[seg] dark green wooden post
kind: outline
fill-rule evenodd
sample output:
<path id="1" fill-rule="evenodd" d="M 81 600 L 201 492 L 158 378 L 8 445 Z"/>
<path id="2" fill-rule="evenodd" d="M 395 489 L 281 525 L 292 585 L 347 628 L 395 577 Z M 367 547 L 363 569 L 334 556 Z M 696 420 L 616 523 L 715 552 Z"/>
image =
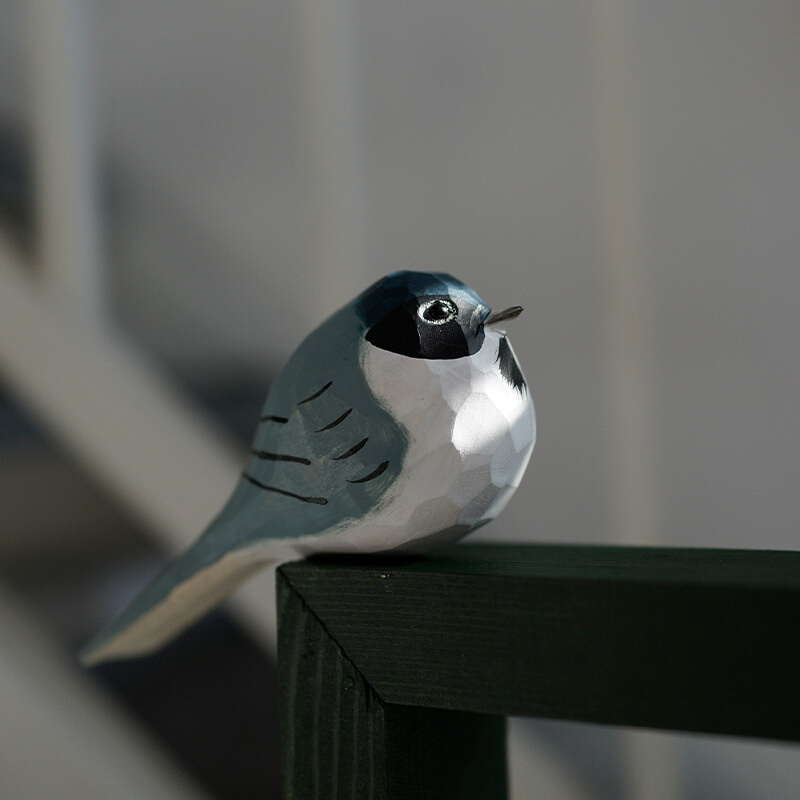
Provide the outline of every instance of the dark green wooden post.
<path id="1" fill-rule="evenodd" d="M 286 798 L 499 798 L 505 795 L 503 719 L 507 713 L 634 726 L 800 740 L 800 554 L 784 552 L 592 547 L 465 545 L 412 561 L 308 561 L 284 565 L 279 571 L 279 639 Z"/>
<path id="2" fill-rule="evenodd" d="M 385 703 L 282 574 L 278 586 L 280 624 L 281 705 L 285 797 L 300 800 L 307 798 L 343 798 L 385 800 L 389 798 L 461 798 L 479 800 L 506 796 L 505 759 L 505 717 Z"/>

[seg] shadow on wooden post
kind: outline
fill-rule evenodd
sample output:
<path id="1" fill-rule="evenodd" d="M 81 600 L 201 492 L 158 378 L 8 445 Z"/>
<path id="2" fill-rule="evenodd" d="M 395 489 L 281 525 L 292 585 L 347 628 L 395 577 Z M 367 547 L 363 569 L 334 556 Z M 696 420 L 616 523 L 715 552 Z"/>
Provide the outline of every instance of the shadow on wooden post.
<path id="1" fill-rule="evenodd" d="M 791 552 L 612 547 L 467 545 L 453 547 L 417 560 L 314 560 L 283 565 L 278 571 L 279 651 L 286 798 L 294 800 L 348 798 L 390 800 L 500 798 L 505 797 L 504 715 L 526 715 L 600 723 L 800 741 L 800 554 Z"/>

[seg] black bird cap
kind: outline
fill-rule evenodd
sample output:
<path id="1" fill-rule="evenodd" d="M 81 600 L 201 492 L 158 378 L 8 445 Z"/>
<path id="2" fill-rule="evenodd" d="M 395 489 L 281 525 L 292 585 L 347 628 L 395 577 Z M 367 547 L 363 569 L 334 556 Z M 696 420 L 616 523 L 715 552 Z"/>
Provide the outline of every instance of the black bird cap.
<path id="1" fill-rule="evenodd" d="M 453 359 L 475 354 L 484 342 L 483 324 L 491 310 L 470 287 L 448 274 L 403 271 L 393 273 L 375 283 L 362 293 L 356 300 L 356 311 L 366 327 L 365 339 L 376 347 L 410 357 L 429 359 Z"/>

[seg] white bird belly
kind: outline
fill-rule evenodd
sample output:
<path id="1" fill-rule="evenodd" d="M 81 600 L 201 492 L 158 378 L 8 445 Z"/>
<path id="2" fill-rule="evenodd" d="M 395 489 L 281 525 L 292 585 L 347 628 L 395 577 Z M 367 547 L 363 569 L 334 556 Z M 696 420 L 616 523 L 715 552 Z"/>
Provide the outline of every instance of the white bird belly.
<path id="1" fill-rule="evenodd" d="M 503 376 L 498 365 L 498 351 L 501 335 L 488 329 L 483 347 L 474 355 L 458 359 L 430 361 L 399 355 L 373 347 L 366 347 L 363 363 L 369 385 L 378 400 L 408 432 L 409 442 L 401 474 L 373 511 L 360 521 L 324 534 L 313 543 L 298 541 L 299 550 L 319 550 L 323 538 L 325 551 L 348 552 L 369 552 L 381 550 L 423 551 L 461 536 L 474 527 L 492 519 L 502 510 L 521 479 L 535 443 L 535 416 L 527 386 L 516 387 Z"/>

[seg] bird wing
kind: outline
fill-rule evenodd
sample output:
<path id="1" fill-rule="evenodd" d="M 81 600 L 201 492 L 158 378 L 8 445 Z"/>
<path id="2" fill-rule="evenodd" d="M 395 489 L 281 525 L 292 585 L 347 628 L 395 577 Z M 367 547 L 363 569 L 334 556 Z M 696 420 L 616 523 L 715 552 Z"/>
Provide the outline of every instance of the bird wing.
<path id="1" fill-rule="evenodd" d="M 378 505 L 401 470 L 407 444 L 406 432 L 374 398 L 365 380 L 360 359 L 362 338 L 357 319 L 345 309 L 314 332 L 300 346 L 276 380 L 268 396 L 251 447 L 250 458 L 229 501 L 195 544 L 156 578 L 131 604 L 89 643 L 80 656 L 85 664 L 94 664 L 109 659 L 143 655 L 155 651 L 229 595 L 241 583 L 266 564 L 286 557 L 293 539 L 323 534 L 359 519 Z"/>

